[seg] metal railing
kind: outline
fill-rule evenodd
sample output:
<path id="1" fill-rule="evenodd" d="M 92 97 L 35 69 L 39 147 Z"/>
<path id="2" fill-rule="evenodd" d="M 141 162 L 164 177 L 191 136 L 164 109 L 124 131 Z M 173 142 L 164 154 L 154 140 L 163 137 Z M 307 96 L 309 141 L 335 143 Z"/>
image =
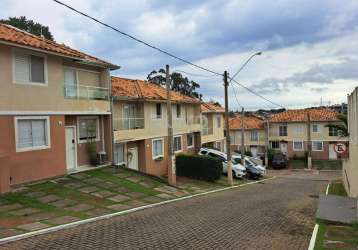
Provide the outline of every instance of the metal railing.
<path id="1" fill-rule="evenodd" d="M 190 116 L 186 118 L 186 121 L 187 125 L 200 124 L 200 116 Z"/>
<path id="2" fill-rule="evenodd" d="M 144 129 L 144 118 L 116 118 L 118 119 L 114 119 L 114 130 L 131 130 L 140 129 Z"/>
<path id="3" fill-rule="evenodd" d="M 98 100 L 109 100 L 109 93 L 108 88 L 91 86 L 81 85 L 75 85 L 65 84 L 64 87 L 64 94 L 65 98 L 72 99 L 79 99 Z"/>
<path id="4" fill-rule="evenodd" d="M 202 135 L 205 135 L 203 136 L 208 135 L 212 135 L 213 133 L 213 128 L 208 128 L 210 127 L 206 128 L 202 128 Z"/>

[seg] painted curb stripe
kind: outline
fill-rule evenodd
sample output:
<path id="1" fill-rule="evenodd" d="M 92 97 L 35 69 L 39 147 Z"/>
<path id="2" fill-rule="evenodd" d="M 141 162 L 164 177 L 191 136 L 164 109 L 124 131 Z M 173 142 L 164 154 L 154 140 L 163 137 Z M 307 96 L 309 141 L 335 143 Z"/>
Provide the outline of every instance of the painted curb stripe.
<path id="1" fill-rule="evenodd" d="M 276 178 L 275 176 L 269 178 L 261 180 L 233 186 L 214 190 L 208 191 L 203 193 L 195 194 L 187 196 L 161 202 L 147 205 L 126 210 L 104 215 L 74 222 L 57 226 L 52 227 L 31 232 L 26 233 L 19 235 L 8 237 L 0 239 L 0 245 L 15 241 L 24 239 L 35 236 L 57 231 L 75 227 L 81 225 L 90 223 L 111 218 L 117 216 L 123 215 L 134 212 L 166 204 L 188 199 L 196 197 L 203 196 L 209 194 L 228 190 L 236 188 L 254 184 L 259 183 Z"/>

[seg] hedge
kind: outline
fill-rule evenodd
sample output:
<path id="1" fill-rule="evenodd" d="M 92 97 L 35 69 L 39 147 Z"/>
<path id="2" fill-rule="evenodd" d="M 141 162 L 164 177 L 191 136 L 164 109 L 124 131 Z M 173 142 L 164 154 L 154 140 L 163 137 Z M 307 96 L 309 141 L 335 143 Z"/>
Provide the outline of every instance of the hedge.
<path id="1" fill-rule="evenodd" d="M 190 177 L 196 179 L 210 181 L 212 182 L 217 180 L 221 177 L 222 173 L 222 162 L 218 159 L 209 156 L 195 155 L 181 154 L 176 156 L 176 170 L 178 176 L 183 176 Z"/>

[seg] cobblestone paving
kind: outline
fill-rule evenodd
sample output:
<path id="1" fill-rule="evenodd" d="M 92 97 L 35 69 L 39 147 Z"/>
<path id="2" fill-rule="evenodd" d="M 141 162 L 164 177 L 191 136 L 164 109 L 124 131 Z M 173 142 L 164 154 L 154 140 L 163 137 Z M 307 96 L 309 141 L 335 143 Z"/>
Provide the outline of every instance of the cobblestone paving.
<path id="1" fill-rule="evenodd" d="M 290 172 L 290 178 L 283 177 L 268 181 L 263 184 L 257 184 L 186 200 L 140 211 L 131 214 L 80 226 L 57 232 L 33 237 L 4 245 L 0 245 L 0 249 L 307 249 L 314 224 L 314 217 L 317 201 L 316 195 L 324 191 L 327 183 L 325 176 L 308 174 L 299 174 L 299 178 L 291 178 L 295 175 Z"/>

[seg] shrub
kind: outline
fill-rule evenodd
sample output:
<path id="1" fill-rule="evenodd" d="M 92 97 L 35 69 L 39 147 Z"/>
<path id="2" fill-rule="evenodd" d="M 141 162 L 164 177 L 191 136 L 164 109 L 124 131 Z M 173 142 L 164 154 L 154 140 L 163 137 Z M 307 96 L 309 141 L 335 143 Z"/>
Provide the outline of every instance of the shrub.
<path id="1" fill-rule="evenodd" d="M 222 171 L 222 162 L 215 158 L 208 156 L 182 154 L 176 156 L 176 168 L 178 176 L 183 176 L 190 177 L 196 179 L 210 181 L 212 182 L 217 180 L 221 177 Z"/>
<path id="2" fill-rule="evenodd" d="M 244 154 L 249 157 L 252 157 L 253 156 L 251 152 L 252 151 L 245 151 L 245 153 Z"/>

